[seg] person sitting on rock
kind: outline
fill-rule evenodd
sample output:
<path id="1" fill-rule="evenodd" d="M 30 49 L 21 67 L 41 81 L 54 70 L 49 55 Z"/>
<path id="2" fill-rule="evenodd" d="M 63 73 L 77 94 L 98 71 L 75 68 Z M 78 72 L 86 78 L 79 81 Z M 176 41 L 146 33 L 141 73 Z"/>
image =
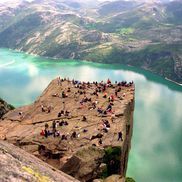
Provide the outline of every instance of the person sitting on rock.
<path id="1" fill-rule="evenodd" d="M 107 84 L 111 84 L 111 82 L 109 78 L 108 77 Z"/>
<path id="2" fill-rule="evenodd" d="M 111 102 L 114 102 L 114 95 L 112 94 L 111 93 L 110 98 Z"/>
<path id="3" fill-rule="evenodd" d="M 98 107 L 97 112 L 100 114 L 104 113 L 103 112 L 102 108 L 100 107 Z"/>
<path id="4" fill-rule="evenodd" d="M 103 96 L 103 98 L 107 98 L 107 93 L 105 92 Z"/>
<path id="5" fill-rule="evenodd" d="M 85 133 L 89 131 L 87 129 L 83 129 L 84 134 Z"/>
<path id="6" fill-rule="evenodd" d="M 110 128 L 110 124 L 108 120 L 103 120 L 103 123 L 106 128 Z"/>
<path id="7" fill-rule="evenodd" d="M 71 138 L 76 138 L 77 136 L 77 134 L 75 130 L 71 135 Z"/>
<path id="8" fill-rule="evenodd" d="M 60 123 L 59 121 L 59 126 L 63 126 L 64 125 L 64 121 L 63 119 Z"/>
<path id="9" fill-rule="evenodd" d="M 68 95 L 64 93 L 66 92 L 62 91 L 62 98 L 64 98 L 68 97 Z"/>
<path id="10" fill-rule="evenodd" d="M 45 133 L 43 129 L 40 133 L 41 136 L 45 136 Z"/>
<path id="11" fill-rule="evenodd" d="M 93 135 L 90 140 L 93 140 L 97 138 L 102 138 L 103 136 L 103 134 L 99 133 L 97 135 Z"/>
<path id="12" fill-rule="evenodd" d="M 63 134 L 61 138 L 61 140 L 67 140 L 67 136 Z"/>
<path id="13" fill-rule="evenodd" d="M 55 134 L 56 137 L 59 137 L 60 136 L 60 132 L 58 131 L 56 131 Z"/>
<path id="14" fill-rule="evenodd" d="M 46 123 L 45 125 L 45 129 L 48 129 L 49 125 Z"/>
<path id="15" fill-rule="evenodd" d="M 42 104 L 41 106 L 41 110 L 42 112 L 46 112 L 46 110 Z"/>
<path id="16" fill-rule="evenodd" d="M 94 102 L 92 102 L 92 106 L 91 106 L 90 110 L 95 109 L 96 109 L 96 103 Z"/>
<path id="17" fill-rule="evenodd" d="M 70 112 L 66 110 L 64 115 L 67 116 L 69 116 Z"/>
<path id="18" fill-rule="evenodd" d="M 83 116 L 82 121 L 86 121 L 87 120 L 86 116 Z"/>
<path id="19" fill-rule="evenodd" d="M 50 113 L 51 111 L 51 106 L 47 107 L 47 113 Z"/>
<path id="20" fill-rule="evenodd" d="M 106 109 L 107 112 L 111 112 L 112 110 L 112 104 L 110 103 Z"/>
<path id="21" fill-rule="evenodd" d="M 57 116 L 57 117 L 61 117 L 62 116 L 60 111 Z"/>
<path id="22" fill-rule="evenodd" d="M 59 94 L 55 93 L 56 94 L 52 94 L 52 97 L 59 97 Z"/>
<path id="23" fill-rule="evenodd" d="M 58 117 L 60 117 L 64 115 L 64 110 L 62 110 L 58 113 Z"/>
<path id="24" fill-rule="evenodd" d="M 100 138 L 98 142 L 101 146 L 102 144 L 102 139 Z"/>

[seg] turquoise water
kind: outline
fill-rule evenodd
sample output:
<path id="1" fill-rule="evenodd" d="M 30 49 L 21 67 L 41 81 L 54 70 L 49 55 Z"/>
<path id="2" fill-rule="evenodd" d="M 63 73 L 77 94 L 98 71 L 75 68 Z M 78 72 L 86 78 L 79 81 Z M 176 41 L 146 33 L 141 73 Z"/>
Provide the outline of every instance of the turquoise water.
<path id="1" fill-rule="evenodd" d="M 132 149 L 130 153 L 127 176 L 132 176 L 138 182 L 182 182 L 182 108 L 182 87 L 159 77 L 148 72 L 134 68 L 120 65 L 109 65 L 75 61 L 69 61 L 53 60 L 37 57 L 15 52 L 5 49 L 0 49 L 0 96 L 7 101 L 15 106 L 19 106 L 33 102 L 47 86 L 50 81 L 57 76 L 73 78 L 86 81 L 103 80 L 110 78 L 114 81 L 116 80 L 121 81 L 121 80 L 134 81 L 136 86 L 136 91 L 135 96 L 136 100 L 134 118 L 134 131 L 132 141 Z"/>

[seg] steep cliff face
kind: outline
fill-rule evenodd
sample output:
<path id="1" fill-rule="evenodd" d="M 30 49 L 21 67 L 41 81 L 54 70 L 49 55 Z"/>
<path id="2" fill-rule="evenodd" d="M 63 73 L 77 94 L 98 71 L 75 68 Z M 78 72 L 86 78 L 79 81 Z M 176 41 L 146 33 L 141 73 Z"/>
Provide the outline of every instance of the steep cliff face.
<path id="1" fill-rule="evenodd" d="M 0 98 L 0 119 L 1 119 L 3 115 L 7 113 L 9 111 L 15 108 L 11 105 L 10 105 L 6 102 Z"/>
<path id="2" fill-rule="evenodd" d="M 79 181 L 56 169 L 45 163 L 39 159 L 30 154 L 29 154 L 15 146 L 11 144 L 7 143 L 3 141 L 0 141 L 0 168 L 1 172 L 0 179 L 1 182 L 23 181 L 30 182 L 79 182 Z"/>
<path id="3" fill-rule="evenodd" d="M 134 99 L 130 101 L 132 102 L 129 102 L 125 110 L 124 115 L 126 122 L 126 133 L 125 138 L 126 136 L 123 146 L 121 156 L 121 170 L 120 174 L 123 176 L 127 175 L 126 174 L 128 161 L 129 153 L 129 152 L 131 148 L 131 142 L 133 130 L 133 118 L 134 108 L 134 104 L 135 104 L 134 100 Z"/>

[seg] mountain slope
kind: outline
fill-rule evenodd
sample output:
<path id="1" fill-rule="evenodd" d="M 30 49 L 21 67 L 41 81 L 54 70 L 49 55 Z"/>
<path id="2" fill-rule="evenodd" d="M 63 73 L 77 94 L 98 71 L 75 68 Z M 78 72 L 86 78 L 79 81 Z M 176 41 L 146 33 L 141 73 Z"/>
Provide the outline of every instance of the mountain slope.
<path id="1" fill-rule="evenodd" d="M 5 12 L 0 14 L 0 46 L 27 52 L 33 54 L 57 58 L 71 58 L 91 61 L 128 64 L 146 69 L 175 81 L 182 83 L 182 55 L 181 51 L 182 33 L 182 2 L 176 1 L 163 3 L 157 2 L 149 2 L 126 1 L 106 2 L 96 6 L 88 9 L 88 6 L 79 1 L 67 1 L 53 0 L 49 1 L 41 0 L 36 0 L 32 3 L 24 2 L 14 8 L 0 7 Z"/>
<path id="2" fill-rule="evenodd" d="M 4 100 L 0 98 L 0 118 L 1 120 L 2 116 L 11 110 L 12 110 L 15 108 L 11 105 L 10 105 L 4 101 Z"/>

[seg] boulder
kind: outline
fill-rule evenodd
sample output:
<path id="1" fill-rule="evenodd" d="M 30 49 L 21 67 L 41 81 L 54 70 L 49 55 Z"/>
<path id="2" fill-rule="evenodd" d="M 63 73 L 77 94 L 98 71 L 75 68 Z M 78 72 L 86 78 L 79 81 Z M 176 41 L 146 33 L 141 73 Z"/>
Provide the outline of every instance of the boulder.
<path id="1" fill-rule="evenodd" d="M 103 181 L 105 182 L 125 182 L 125 180 L 122 176 L 118 175 L 112 175 L 110 176 Z"/>
<path id="2" fill-rule="evenodd" d="M 64 166 L 60 169 L 64 172 L 82 181 L 87 181 L 95 178 L 100 174 L 99 167 L 103 161 L 104 153 L 105 155 L 104 150 L 96 147 L 85 147 L 80 149 L 63 165 Z"/>
<path id="3" fill-rule="evenodd" d="M 11 105 L 10 105 L 6 102 L 0 98 L 0 120 L 2 118 L 4 114 L 5 114 L 11 110 L 15 108 Z"/>

